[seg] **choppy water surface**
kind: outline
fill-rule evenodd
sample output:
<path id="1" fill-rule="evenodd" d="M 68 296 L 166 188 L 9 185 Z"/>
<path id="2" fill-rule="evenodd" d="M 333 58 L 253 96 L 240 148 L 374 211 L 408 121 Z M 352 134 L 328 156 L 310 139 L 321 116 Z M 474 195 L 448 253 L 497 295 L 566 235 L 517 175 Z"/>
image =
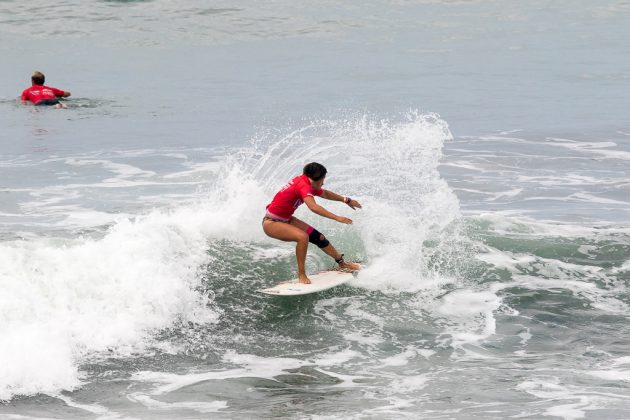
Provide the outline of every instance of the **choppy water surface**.
<path id="1" fill-rule="evenodd" d="M 6 58 L 0 85 L 0 401 L 0 415 L 9 418 L 454 418 L 505 418 L 622 419 L 630 417 L 628 316 L 630 268 L 629 191 L 630 130 L 624 105 L 628 94 L 625 53 L 629 10 L 623 2 L 427 2 L 215 4 L 157 1 L 34 2 L 0 1 L 0 49 Z M 366 263 L 359 277 L 347 285 L 315 295 L 290 299 L 262 296 L 254 290 L 295 275 L 293 246 L 266 239 L 259 226 L 264 207 L 275 191 L 313 159 L 328 166 L 327 188 L 361 200 L 365 209 L 354 212 L 337 203 L 323 203 L 328 209 L 354 218 L 354 226 L 339 225 L 300 210 L 298 215 L 316 226 L 348 256 Z M 17 98 L 35 67 L 46 72 L 49 84 L 73 91 L 67 111 L 19 105 Z M 312 247 L 307 262 L 310 273 L 331 267 L 331 261 Z"/>

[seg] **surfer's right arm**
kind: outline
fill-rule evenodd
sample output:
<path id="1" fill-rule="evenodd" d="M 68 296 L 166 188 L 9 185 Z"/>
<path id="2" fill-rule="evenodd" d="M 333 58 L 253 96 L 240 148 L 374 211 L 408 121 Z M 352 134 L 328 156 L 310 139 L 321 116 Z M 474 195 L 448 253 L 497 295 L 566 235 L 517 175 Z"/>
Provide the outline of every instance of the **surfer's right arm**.
<path id="1" fill-rule="evenodd" d="M 311 211 L 319 215 L 336 221 L 342 223 L 347 224 L 351 224 L 353 223 L 352 219 L 342 216 L 338 216 L 331 212 L 327 210 L 323 207 L 317 204 L 315 200 L 312 196 L 308 196 L 304 198 L 304 202 Z"/>

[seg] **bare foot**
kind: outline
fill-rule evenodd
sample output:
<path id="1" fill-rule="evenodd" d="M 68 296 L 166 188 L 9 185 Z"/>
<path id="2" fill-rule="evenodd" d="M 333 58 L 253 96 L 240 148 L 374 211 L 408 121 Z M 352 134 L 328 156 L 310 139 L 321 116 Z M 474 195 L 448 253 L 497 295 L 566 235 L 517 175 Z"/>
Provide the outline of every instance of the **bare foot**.
<path id="1" fill-rule="evenodd" d="M 342 270 L 353 271 L 357 271 L 361 269 L 361 268 L 360 264 L 351 262 L 342 262 L 344 263 L 340 264 L 340 269 Z"/>
<path id="2" fill-rule="evenodd" d="M 309 278 L 305 275 L 299 275 L 299 283 L 307 284 L 311 284 L 311 282 Z"/>

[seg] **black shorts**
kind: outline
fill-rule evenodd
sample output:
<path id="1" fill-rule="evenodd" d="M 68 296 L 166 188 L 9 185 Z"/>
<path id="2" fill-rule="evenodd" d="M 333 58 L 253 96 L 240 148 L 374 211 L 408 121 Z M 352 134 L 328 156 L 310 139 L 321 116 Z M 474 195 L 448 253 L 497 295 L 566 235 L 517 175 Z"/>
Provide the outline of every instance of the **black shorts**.
<path id="1" fill-rule="evenodd" d="M 51 99 L 43 99 L 36 103 L 35 105 L 38 106 L 47 106 L 56 105 L 60 103 L 58 99 L 54 98 L 49 98 Z"/>

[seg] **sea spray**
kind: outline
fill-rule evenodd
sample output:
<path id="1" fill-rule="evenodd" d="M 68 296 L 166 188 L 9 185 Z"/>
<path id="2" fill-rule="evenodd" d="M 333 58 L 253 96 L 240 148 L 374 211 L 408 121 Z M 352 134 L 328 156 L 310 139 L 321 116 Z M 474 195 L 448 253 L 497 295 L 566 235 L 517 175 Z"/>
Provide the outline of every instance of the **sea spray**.
<path id="1" fill-rule="evenodd" d="M 355 222 L 353 226 L 341 226 L 328 220 L 314 216 L 301 207 L 295 215 L 325 231 L 331 239 L 348 247 L 351 258 L 364 260 L 369 267 L 361 274 L 366 287 L 381 288 L 385 286 L 398 290 L 417 290 L 444 276 L 435 272 L 446 265 L 440 256 L 465 258 L 467 246 L 457 240 L 465 241 L 465 235 L 460 232 L 459 222 L 460 218 L 458 199 L 437 171 L 445 141 L 453 140 L 447 124 L 437 114 L 423 114 L 416 111 L 390 119 L 376 119 L 363 115 L 353 115 L 345 118 L 312 121 L 304 124 L 299 129 L 264 131 L 252 141 L 252 145 L 233 158 L 233 164 L 259 181 L 269 197 L 288 180 L 300 173 L 304 164 L 314 161 L 324 164 L 329 170 L 324 188 L 359 199 L 364 209 L 354 212 L 340 205 L 320 200 L 323 205 L 336 213 L 352 217 Z M 442 272 L 452 271 L 454 264 Z"/>

